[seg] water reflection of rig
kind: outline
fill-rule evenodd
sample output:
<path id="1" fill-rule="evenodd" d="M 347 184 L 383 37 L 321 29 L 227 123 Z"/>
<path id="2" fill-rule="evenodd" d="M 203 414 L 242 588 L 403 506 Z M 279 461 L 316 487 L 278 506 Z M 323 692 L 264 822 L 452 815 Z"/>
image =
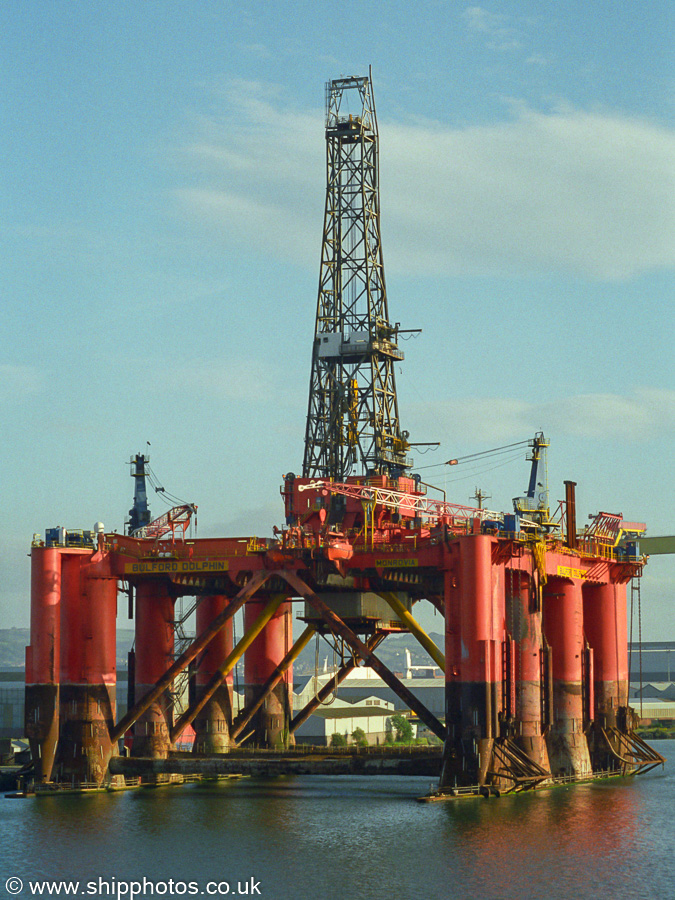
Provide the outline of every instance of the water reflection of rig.
<path id="1" fill-rule="evenodd" d="M 636 735 L 628 697 L 627 587 L 637 594 L 644 564 L 637 541 L 645 526 L 599 512 L 583 530 L 576 529 L 575 483 L 566 481 L 565 498 L 551 514 L 546 471 L 547 441 L 540 432 L 529 442 L 530 482 L 509 515 L 431 498 L 408 456 L 411 445 L 399 422 L 394 365 L 404 357 L 398 346 L 399 326 L 389 322 L 379 230 L 378 133 L 370 77 L 340 79 L 327 85 L 327 196 L 303 472 L 284 477 L 285 526 L 271 539 L 186 537 L 195 507 L 183 503 L 151 522 L 146 496 L 146 456 L 134 459 L 135 497 L 128 534 L 50 531 L 32 546 L 31 633 L 26 672 L 26 727 L 31 746 L 36 788 L 99 786 L 139 777 L 152 784 L 173 775 L 214 775 L 232 772 L 436 772 L 441 796 L 521 790 L 554 782 L 644 771 L 663 760 Z M 371 667 L 442 744 L 442 749 L 377 748 L 319 751 L 294 748 L 294 732 L 349 673 L 360 663 Z M 377 648 L 389 633 L 411 631 L 446 675 L 445 722 L 440 721 L 378 657 Z M 341 664 L 335 675 L 301 711 L 292 710 L 292 663 L 317 632 L 339 652 Z M 118 592 L 126 593 L 135 621 L 135 648 L 130 656 L 128 711 L 116 721 L 116 616 Z M 413 616 L 415 603 L 431 603 L 445 619 L 445 651 L 435 646 Z M 195 598 L 196 638 L 185 638 L 175 604 L 182 597 Z M 233 710 L 233 670 L 244 657 L 244 708 Z M 305 630 L 293 639 L 292 602 L 303 602 Z M 180 753 L 174 746 L 192 728 L 193 750 Z M 234 615 L 243 609 L 244 636 L 234 642 Z M 175 705 L 181 678 L 190 685 L 184 705 Z M 348 98 L 357 99 L 358 114 L 344 114 Z"/>

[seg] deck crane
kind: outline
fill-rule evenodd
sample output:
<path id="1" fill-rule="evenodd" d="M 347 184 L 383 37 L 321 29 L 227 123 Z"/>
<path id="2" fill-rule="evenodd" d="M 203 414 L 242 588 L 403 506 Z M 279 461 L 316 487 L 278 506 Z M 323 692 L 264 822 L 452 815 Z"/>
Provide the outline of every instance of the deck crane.
<path id="1" fill-rule="evenodd" d="M 515 514 L 534 520 L 543 527 L 551 525 L 550 518 L 547 461 L 547 449 L 550 445 L 550 441 L 545 438 L 543 432 L 537 432 L 533 439 L 528 442 L 532 452 L 529 458 L 531 465 L 529 482 L 526 494 L 513 499 Z"/>
<path id="2" fill-rule="evenodd" d="M 129 459 L 132 467 L 131 475 L 134 479 L 134 500 L 133 505 L 129 512 L 129 519 L 127 527 L 129 535 L 136 538 L 160 539 L 169 533 L 175 541 L 176 536 L 184 537 L 194 515 L 197 513 L 197 505 L 187 503 L 180 503 L 152 521 L 147 500 L 146 480 L 149 470 L 149 457 L 143 454 L 137 454 Z M 157 491 L 165 493 L 164 488 L 156 487 Z"/>
<path id="3" fill-rule="evenodd" d="M 150 458 L 140 453 L 131 457 L 130 464 L 132 468 L 130 473 L 134 480 L 134 497 L 133 506 L 129 511 L 128 534 L 132 535 L 138 530 L 149 524 L 151 516 L 147 500 L 146 477 L 147 477 L 146 466 Z"/>
<path id="4" fill-rule="evenodd" d="M 423 494 L 399 491 L 374 485 L 331 482 L 323 480 L 298 486 L 298 491 L 317 490 L 324 496 L 334 494 L 359 500 L 365 503 L 371 502 L 382 507 L 417 518 L 423 516 L 439 524 L 457 520 L 473 519 L 503 521 L 504 514 L 480 508 L 469 507 L 429 498 Z"/>
<path id="5" fill-rule="evenodd" d="M 177 535 L 183 538 L 189 526 L 193 515 L 197 514 L 197 506 L 193 504 L 183 504 L 172 508 L 162 515 L 130 533 L 135 538 L 159 539 L 170 533 L 174 540 Z"/>

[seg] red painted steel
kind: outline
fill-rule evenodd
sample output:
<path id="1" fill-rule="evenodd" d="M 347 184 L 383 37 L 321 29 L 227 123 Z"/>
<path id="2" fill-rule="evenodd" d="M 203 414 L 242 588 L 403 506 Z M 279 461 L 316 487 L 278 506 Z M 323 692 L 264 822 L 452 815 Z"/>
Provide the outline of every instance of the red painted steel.
<path id="1" fill-rule="evenodd" d="M 492 563 L 493 538 L 485 534 L 459 538 L 456 546 L 457 565 L 445 576 L 446 592 L 446 716 L 449 752 L 442 779 L 445 784 L 474 784 L 485 779 L 494 739 L 499 736 L 499 715 L 503 708 L 503 663 L 505 608 L 504 569 Z"/>
<path id="2" fill-rule="evenodd" d="M 174 635 L 174 602 L 168 592 L 168 584 L 163 580 L 148 580 L 139 582 L 136 592 L 135 642 L 136 652 L 135 681 L 135 696 L 137 702 L 148 692 L 171 665 L 173 661 Z M 169 733 L 172 722 L 172 713 L 169 699 L 164 695 L 145 711 L 135 724 L 132 751 L 132 755 L 159 757 L 166 756 L 170 747 Z"/>
<path id="3" fill-rule="evenodd" d="M 627 616 L 626 584 L 584 584 L 584 627 L 587 640 L 594 651 L 595 684 L 607 683 L 622 684 L 625 689 L 628 677 Z M 627 697 L 625 693 L 621 696 L 615 694 L 615 705 L 626 705 Z"/>
<path id="4" fill-rule="evenodd" d="M 503 572 L 498 566 L 493 568 L 491 556 L 493 539 L 485 534 L 459 540 L 460 552 L 459 578 L 460 582 L 460 617 L 462 642 L 466 648 L 462 655 L 461 666 L 462 679 L 466 682 L 477 681 L 494 681 L 501 676 L 501 665 L 496 665 L 495 660 L 501 657 L 501 642 L 504 637 L 504 595 Z M 492 644 L 500 643 L 498 658 Z"/>
<path id="5" fill-rule="evenodd" d="M 196 674 L 196 681 L 198 685 L 208 684 L 209 680 L 232 650 L 234 645 L 233 640 L 233 624 L 231 619 L 216 635 L 203 651 Z M 197 635 L 201 634 L 214 618 L 224 611 L 230 599 L 222 595 L 208 595 L 200 599 L 196 612 L 196 631 Z M 232 672 L 226 676 L 225 681 L 230 684 L 234 681 Z"/>
<path id="6" fill-rule="evenodd" d="M 25 727 L 35 768 L 35 781 L 48 781 L 51 777 L 59 734 L 60 605 L 61 597 L 61 560 L 58 550 L 51 548 L 41 548 L 33 547 L 31 554 L 31 642 L 26 655 Z"/>
<path id="7" fill-rule="evenodd" d="M 26 673 L 27 683 L 36 684 L 59 684 L 61 572 L 61 558 L 58 550 L 51 548 L 33 548 L 31 555 L 31 671 Z"/>
<path id="8" fill-rule="evenodd" d="M 292 645 L 292 617 L 290 621 L 292 607 L 289 600 L 281 605 L 262 632 L 254 641 L 245 655 L 245 672 L 244 676 L 246 684 L 263 684 L 274 671 Z M 244 631 L 248 630 L 260 616 L 268 601 L 264 599 L 252 599 L 246 602 L 244 610 Z M 292 682 L 292 669 L 285 671 L 283 679 L 287 684 Z"/>
<path id="9" fill-rule="evenodd" d="M 61 697 L 60 738 L 57 759 L 58 779 L 63 782 L 101 784 L 106 775 L 109 760 L 114 750 L 110 735 L 116 712 L 116 641 L 117 579 L 111 575 L 108 554 L 86 552 L 74 553 L 63 550 L 62 555 L 62 588 L 61 621 L 63 637 L 61 659 Z"/>
<path id="10" fill-rule="evenodd" d="M 117 580 L 107 573 L 95 572 L 95 566 L 93 565 L 84 570 L 85 579 L 84 588 L 85 601 L 82 620 L 83 624 L 85 650 L 83 656 L 83 676 L 86 683 L 113 685 L 116 683 L 116 629 L 117 607 Z"/>
<path id="11" fill-rule="evenodd" d="M 594 768 L 606 768 L 611 762 L 607 734 L 608 730 L 624 726 L 631 716 L 628 706 L 628 680 L 627 615 L 626 584 L 609 584 L 585 584 L 583 590 L 585 631 L 593 661 L 592 686 L 593 699 L 590 704 L 593 711 L 594 728 L 590 739 Z M 615 751 L 622 751 L 614 734 L 609 739 Z"/>
<path id="12" fill-rule="evenodd" d="M 257 570 L 246 582 L 229 604 L 225 611 L 215 618 L 211 623 L 176 659 L 150 691 L 146 692 L 140 700 L 134 701 L 134 705 L 115 726 L 112 737 L 118 740 L 139 719 L 141 715 L 160 699 L 176 678 L 205 648 L 227 622 L 265 582 L 271 574 L 269 571 Z"/>
<path id="13" fill-rule="evenodd" d="M 532 576 L 527 573 L 512 570 L 506 572 L 507 586 L 507 625 L 515 641 L 515 682 L 516 688 L 515 721 L 515 740 L 531 760 L 548 770 L 549 764 L 542 719 L 543 708 L 542 685 L 542 628 L 541 613 L 537 601 L 537 588 Z"/>
<path id="14" fill-rule="evenodd" d="M 88 561 L 85 555 L 78 553 L 69 554 L 62 551 L 60 555 L 62 568 L 61 637 L 60 669 L 62 682 L 77 684 L 81 679 L 85 645 L 81 624 L 81 609 L 83 601 L 83 593 L 81 583 L 81 566 Z"/>
<path id="15" fill-rule="evenodd" d="M 62 683 L 101 683 L 116 684 L 116 644 L 117 578 L 110 573 L 109 557 L 98 554 L 61 551 L 62 568 L 60 677 Z"/>
<path id="16" fill-rule="evenodd" d="M 292 603 L 288 601 L 282 604 L 244 655 L 245 705 L 254 702 L 259 691 L 285 657 L 293 644 L 292 623 Z M 292 705 L 292 666 L 290 666 L 251 721 L 249 732 L 253 731 L 252 742 L 261 746 L 277 746 L 288 742 Z M 248 631 L 262 612 L 268 600 L 253 599 L 247 601 L 244 610 L 244 631 Z"/>
<path id="17" fill-rule="evenodd" d="M 544 588 L 544 619 L 547 638 L 553 650 L 553 678 L 558 681 L 572 683 L 581 683 L 581 650 L 583 646 L 583 606 L 581 600 L 581 587 L 580 583 L 552 578 Z M 576 715 L 576 706 L 570 700 L 570 710 Z"/>
<path id="18" fill-rule="evenodd" d="M 233 674 L 231 671 L 217 689 L 205 707 L 195 718 L 193 723 L 195 734 L 193 750 L 200 753 L 213 753 L 226 752 L 230 745 L 230 728 L 232 720 L 232 696 Z M 200 689 L 207 685 L 233 648 L 233 623 L 230 619 L 207 646 L 200 657 L 195 679 L 196 683 L 196 698 L 201 697 Z M 201 598 L 196 611 L 196 632 L 199 636 L 227 606 L 229 601 L 225 595 L 209 595 Z"/>
<path id="19" fill-rule="evenodd" d="M 543 592 L 544 630 L 552 651 L 553 706 L 552 715 L 553 719 L 547 741 L 552 774 L 579 775 L 589 774 L 591 770 L 589 751 L 584 731 L 583 698 L 583 602 L 580 582 L 558 578 L 548 580 Z"/>
<path id="20" fill-rule="evenodd" d="M 134 586 L 136 598 L 136 694 L 134 755 L 164 757 L 170 749 L 171 701 L 164 691 L 174 675 L 173 596 L 205 593 L 197 611 L 197 632 L 213 641 L 196 639 L 194 687 L 197 693 L 209 683 L 232 647 L 232 620 L 217 635 L 212 625 L 231 604 L 244 606 L 244 629 L 249 629 L 282 581 L 300 580 L 313 597 L 322 598 L 327 572 L 338 571 L 347 590 L 407 590 L 412 598 L 442 595 L 446 632 L 446 744 L 443 784 L 508 787 L 509 772 L 546 773 L 548 757 L 553 774 L 584 774 L 613 765 L 622 748 L 601 730 L 630 728 L 626 703 L 627 655 L 625 582 L 641 569 L 641 563 L 578 551 L 571 555 L 563 545 L 543 538 L 535 552 L 532 543 L 483 532 L 480 520 L 472 523 L 473 533 L 457 533 L 443 525 L 434 530 L 419 523 L 394 521 L 390 510 L 376 510 L 364 533 L 361 508 L 350 510 L 355 532 L 326 529 L 315 515 L 308 532 L 296 524 L 275 544 L 253 539 L 203 539 L 166 546 L 117 535 L 106 535 L 103 551 L 71 547 L 33 548 L 31 645 L 27 651 L 27 729 L 41 778 L 48 777 L 58 738 L 56 776 L 63 781 L 101 780 L 112 748 L 110 737 L 130 726 L 124 721 L 113 727 L 116 591 L 122 577 Z M 251 705 L 292 646 L 291 603 L 286 600 L 245 654 L 246 705 Z M 241 735 L 250 744 L 278 746 L 289 741 L 292 671 L 288 670 Z M 195 752 L 225 752 L 230 746 L 232 674 L 196 718 Z M 336 558 L 337 544 L 350 550 Z M 548 576 L 542 595 L 536 586 Z M 239 602 L 242 584 L 250 586 Z"/>

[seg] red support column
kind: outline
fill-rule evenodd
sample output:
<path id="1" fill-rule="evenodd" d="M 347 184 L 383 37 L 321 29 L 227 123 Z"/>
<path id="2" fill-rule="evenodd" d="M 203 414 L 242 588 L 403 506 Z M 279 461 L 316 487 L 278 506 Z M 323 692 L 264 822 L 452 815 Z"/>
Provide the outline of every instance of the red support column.
<path id="1" fill-rule="evenodd" d="M 292 627 L 292 603 L 288 601 L 282 604 L 260 634 L 245 653 L 244 673 L 246 705 L 255 701 L 259 695 L 262 687 L 291 648 L 293 642 Z M 250 723 L 248 731 L 253 731 L 252 743 L 265 747 L 286 746 L 289 742 L 289 730 L 292 711 L 292 666 L 289 666 L 281 680 L 268 696 Z M 244 626 L 245 632 L 252 626 L 270 600 L 269 598 L 247 600 L 244 610 Z"/>
<path id="2" fill-rule="evenodd" d="M 172 665 L 174 652 L 174 602 L 168 592 L 167 585 L 161 581 L 146 580 L 138 583 L 136 591 L 135 638 L 135 699 L 138 703 L 151 689 L 159 679 Z M 163 758 L 167 756 L 170 745 L 169 733 L 173 718 L 170 700 L 165 693 L 139 718 L 134 727 L 132 755 Z"/>
<path id="3" fill-rule="evenodd" d="M 584 648 L 582 591 L 580 582 L 553 578 L 544 586 L 543 599 L 544 631 L 552 652 L 553 708 L 551 725 L 547 740 L 551 770 L 554 775 L 585 775 L 591 772 L 589 749 L 584 729 L 583 696 L 583 660 Z"/>
<path id="4" fill-rule="evenodd" d="M 83 782 L 89 780 L 82 770 L 85 757 L 82 750 L 79 723 L 84 711 L 79 708 L 77 687 L 82 679 L 84 646 L 82 622 L 82 609 L 84 598 L 82 580 L 82 565 L 88 561 L 86 556 L 77 552 L 73 554 L 62 552 L 61 628 L 60 677 L 63 684 L 60 717 L 60 729 L 61 737 L 58 755 L 58 781 Z"/>
<path id="5" fill-rule="evenodd" d="M 535 583 L 529 574 L 516 570 L 506 572 L 506 596 L 507 600 L 506 623 L 515 644 L 515 664 L 516 694 L 514 730 L 516 742 L 534 762 L 545 769 L 549 769 L 548 752 L 543 734 L 542 711 L 542 630 L 541 611 L 537 608 Z"/>
<path id="6" fill-rule="evenodd" d="M 115 749 L 110 741 L 110 732 L 115 720 L 117 579 L 110 574 L 107 556 L 100 554 L 83 554 L 72 551 L 63 553 L 63 566 L 61 617 L 62 638 L 61 657 L 61 734 L 57 759 L 60 781 L 75 783 L 93 782 L 100 785 L 107 773 L 108 763 Z"/>
<path id="7" fill-rule="evenodd" d="M 460 699 L 461 693 L 461 633 L 459 617 L 459 586 L 456 567 L 456 561 L 454 552 L 447 562 L 448 568 L 443 572 L 444 583 L 443 596 L 445 627 L 445 708 L 446 738 L 444 750 L 444 761 L 440 785 L 455 785 L 459 774 L 462 770 L 462 728 Z M 456 543 L 451 550 L 458 551 Z"/>
<path id="8" fill-rule="evenodd" d="M 585 584 L 583 590 L 585 635 L 593 652 L 594 670 L 594 706 L 593 713 L 594 725 L 592 747 L 594 768 L 604 769 L 615 763 L 616 759 L 610 751 L 601 730 L 619 727 L 622 731 L 627 727 L 628 687 L 628 649 L 626 584 Z M 617 743 L 615 750 L 620 749 Z"/>
<path id="9" fill-rule="evenodd" d="M 230 745 L 230 728 L 232 720 L 232 705 L 233 673 L 230 673 L 195 719 L 193 725 L 195 732 L 193 752 L 208 754 L 228 752 Z M 196 700 L 200 697 L 203 690 L 233 648 L 233 623 L 230 619 L 226 624 L 207 646 L 200 659 L 196 675 Z M 223 612 L 229 601 L 226 596 L 203 596 L 198 605 L 196 612 L 196 633 L 198 637 L 215 617 Z"/>
<path id="10" fill-rule="evenodd" d="M 442 785 L 470 785 L 484 783 L 495 737 L 499 735 L 499 714 L 502 709 L 502 658 L 505 610 L 503 570 L 492 565 L 492 538 L 484 534 L 458 539 L 458 566 L 445 576 L 446 628 L 446 719 L 448 731 Z"/>
<path id="11" fill-rule="evenodd" d="M 25 728 L 35 769 L 35 781 L 40 782 L 50 781 L 58 739 L 59 717 L 60 602 L 61 598 L 61 557 L 57 548 L 33 547 L 31 554 L 31 615 L 30 644 L 26 649 Z"/>
<path id="12" fill-rule="evenodd" d="M 604 727 L 616 725 L 617 710 L 628 705 L 628 654 L 626 584 L 586 584 L 583 589 L 584 605 L 584 628 L 586 637 L 594 653 L 595 687 L 595 708 L 596 720 Z"/>
<path id="13" fill-rule="evenodd" d="M 61 680 L 69 685 L 79 683 L 83 665 L 84 644 L 82 626 L 82 609 L 84 593 L 82 583 L 82 566 L 89 561 L 85 555 L 77 552 L 72 554 L 62 552 L 62 567 L 61 614 L 61 641 L 60 664 Z"/>

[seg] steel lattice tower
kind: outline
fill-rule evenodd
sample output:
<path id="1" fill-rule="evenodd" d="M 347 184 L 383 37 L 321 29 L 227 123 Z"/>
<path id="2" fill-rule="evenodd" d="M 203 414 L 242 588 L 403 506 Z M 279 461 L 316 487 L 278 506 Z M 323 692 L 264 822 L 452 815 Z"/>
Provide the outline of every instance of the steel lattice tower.
<path id="1" fill-rule="evenodd" d="M 326 85 L 326 126 L 327 188 L 322 251 L 303 468 L 303 477 L 321 477 L 342 481 L 348 474 L 385 474 L 396 477 L 412 464 L 406 456 L 408 434 L 400 430 L 394 364 L 404 358 L 396 343 L 398 327 L 389 323 L 380 230 L 378 130 L 370 76 L 335 79 Z M 350 102 L 356 101 L 357 111 L 349 114 Z"/>

